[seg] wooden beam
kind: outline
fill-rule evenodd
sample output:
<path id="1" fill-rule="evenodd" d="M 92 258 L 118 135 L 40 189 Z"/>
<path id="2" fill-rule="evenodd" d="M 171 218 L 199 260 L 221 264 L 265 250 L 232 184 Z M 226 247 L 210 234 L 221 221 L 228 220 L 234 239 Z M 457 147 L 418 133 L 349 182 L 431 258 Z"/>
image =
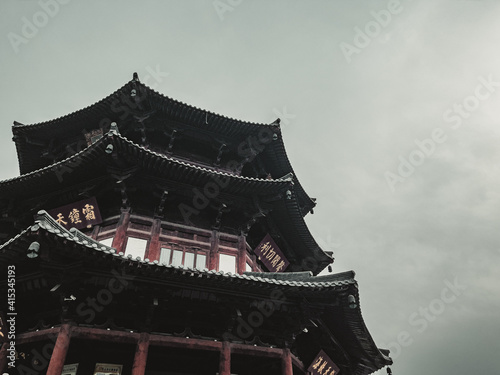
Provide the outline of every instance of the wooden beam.
<path id="1" fill-rule="evenodd" d="M 238 237 L 238 252 L 237 269 L 237 273 L 242 274 L 246 271 L 246 237 L 242 234 L 241 233 Z"/>
<path id="2" fill-rule="evenodd" d="M 43 330 L 31 332 L 23 333 L 16 335 L 16 344 L 19 345 L 33 342 L 42 341 L 47 339 L 51 339 L 55 342 L 60 328 L 56 328 L 51 328 Z"/>
<path id="3" fill-rule="evenodd" d="M 161 230 L 161 220 L 157 218 L 154 218 L 151 233 L 151 238 L 146 258 L 147 258 L 151 261 L 158 260 L 160 259 L 160 243 L 159 239 Z"/>
<path id="4" fill-rule="evenodd" d="M 236 354 L 251 355 L 263 357 L 274 358 L 281 358 L 284 349 L 279 348 L 275 348 L 256 346 L 241 344 L 236 344 L 232 343 L 232 353 Z"/>
<path id="5" fill-rule="evenodd" d="M 137 344 L 132 370 L 132 375 L 143 375 L 145 374 L 149 345 L 149 333 L 141 333 L 139 340 Z"/>
<path id="6" fill-rule="evenodd" d="M 140 338 L 140 334 L 135 332 L 131 332 L 108 330 L 98 329 L 94 328 L 82 327 L 73 327 L 72 337 L 74 338 L 90 340 L 111 342 L 116 343 L 137 343 Z"/>
<path id="7" fill-rule="evenodd" d="M 148 334 L 148 338 L 146 339 L 145 333 L 130 332 L 109 330 L 85 327 L 72 327 L 71 332 L 71 338 L 117 343 L 130 343 L 137 344 L 136 357 L 134 360 L 134 366 L 137 361 L 137 367 L 143 361 L 142 358 L 146 361 L 148 350 L 150 346 L 158 346 L 175 348 L 214 351 L 224 353 L 224 342 L 200 339 Z M 280 348 L 274 348 L 232 343 L 227 343 L 230 347 L 230 354 L 236 354 L 249 355 L 267 358 L 284 358 L 284 350 Z M 24 333 L 17 335 L 16 344 L 22 344 L 50 339 L 55 340 L 58 330 L 60 333 L 63 327 L 59 328 L 54 328 L 41 331 Z M 289 351 L 291 363 L 300 370 L 304 372 L 304 365 L 295 355 Z M 131 375 L 141 375 L 144 373 L 134 373 Z"/>
<path id="8" fill-rule="evenodd" d="M 219 371 L 219 375 L 231 375 L 231 345 L 229 342 L 225 341 L 222 344 L 222 349 L 220 353 Z"/>
<path id="9" fill-rule="evenodd" d="M 219 232 L 213 229 L 212 234 L 212 235 L 210 239 L 211 246 L 209 260 L 209 270 L 218 270 L 219 254 L 218 256 L 219 248 Z"/>
<path id="10" fill-rule="evenodd" d="M 297 367 L 297 368 L 303 372 L 306 370 L 304 365 L 303 362 L 292 353 L 291 352 L 291 357 L 293 366 Z"/>
<path id="11" fill-rule="evenodd" d="M 66 357 L 69 347 L 71 335 L 71 327 L 67 322 L 61 325 L 57 339 L 51 357 L 49 365 L 47 371 L 47 375 L 61 375 Z"/>
<path id="12" fill-rule="evenodd" d="M 219 341 L 215 341 L 199 339 L 168 336 L 158 335 L 150 335 L 150 346 L 160 346 L 177 348 L 190 349 L 204 350 L 213 351 L 221 351 L 222 347 L 222 343 Z"/>
<path id="13" fill-rule="evenodd" d="M 293 371 L 291 354 L 290 349 L 286 348 L 282 350 L 281 362 L 282 364 L 282 375 L 293 375 Z"/>
<path id="14" fill-rule="evenodd" d="M 130 218 L 130 213 L 128 209 L 124 209 L 126 210 L 122 210 L 119 221 L 118 221 L 115 235 L 113 239 L 111 247 L 115 248 L 119 252 L 125 252 L 124 244 L 126 239 L 126 234 Z"/>

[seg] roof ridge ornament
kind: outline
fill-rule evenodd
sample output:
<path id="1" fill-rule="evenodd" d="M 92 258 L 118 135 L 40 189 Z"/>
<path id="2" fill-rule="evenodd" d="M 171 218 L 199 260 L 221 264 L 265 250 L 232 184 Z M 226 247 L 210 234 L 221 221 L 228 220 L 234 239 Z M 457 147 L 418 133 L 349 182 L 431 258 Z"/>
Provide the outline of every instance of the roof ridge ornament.
<path id="1" fill-rule="evenodd" d="M 109 131 L 111 134 L 120 135 L 120 134 L 117 123 L 116 122 L 112 122 L 110 127 L 110 131 Z"/>
<path id="2" fill-rule="evenodd" d="M 293 181 L 294 175 L 292 172 L 290 172 L 281 177 L 276 180 L 285 181 Z"/>
<path id="3" fill-rule="evenodd" d="M 270 124 L 270 126 L 276 126 L 280 127 L 280 125 L 281 119 L 279 118 L 278 117 L 275 121 Z"/>
<path id="4" fill-rule="evenodd" d="M 133 73 L 133 77 L 132 81 L 140 82 L 138 75 L 138 73 L 136 72 Z"/>

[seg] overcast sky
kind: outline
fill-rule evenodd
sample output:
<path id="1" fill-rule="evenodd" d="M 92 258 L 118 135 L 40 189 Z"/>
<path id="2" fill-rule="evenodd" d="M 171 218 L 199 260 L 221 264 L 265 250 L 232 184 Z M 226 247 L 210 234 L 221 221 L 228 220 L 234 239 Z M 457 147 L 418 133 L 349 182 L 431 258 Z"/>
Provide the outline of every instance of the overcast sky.
<path id="1" fill-rule="evenodd" d="M 19 175 L 11 128 L 13 120 L 28 124 L 53 119 L 95 103 L 128 82 L 136 70 L 142 82 L 171 97 L 211 111 L 247 121 L 269 123 L 280 117 L 288 156 L 303 187 L 319 204 L 307 220 L 310 230 L 325 250 L 335 251 L 334 272 L 355 269 L 360 286 L 361 308 L 366 323 L 379 347 L 390 348 L 396 363 L 392 367 L 394 375 L 421 375 L 499 374 L 497 359 L 500 349 L 500 241 L 500 2 L 494 0 L 412 1 L 333 0 L 329 1 L 256 1 L 245 0 L 195 1 L 61 1 L 57 7 L 43 7 L 38 1 L 0 0 L 0 143 L 0 180 Z"/>

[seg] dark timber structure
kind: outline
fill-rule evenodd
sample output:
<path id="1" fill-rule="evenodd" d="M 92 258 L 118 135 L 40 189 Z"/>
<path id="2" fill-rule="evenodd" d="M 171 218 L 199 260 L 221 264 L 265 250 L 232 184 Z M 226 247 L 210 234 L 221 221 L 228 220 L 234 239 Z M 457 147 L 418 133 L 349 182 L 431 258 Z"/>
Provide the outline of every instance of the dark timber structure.
<path id="1" fill-rule="evenodd" d="M 135 73 L 133 79 L 108 97 L 88 107 L 58 119 L 31 125 L 13 124 L 21 176 L 0 182 L 0 289 L 3 330 L 0 371 L 30 375 L 41 374 L 60 375 L 65 365 L 78 364 L 76 375 L 93 374 L 97 363 L 122 365 L 122 375 L 217 374 L 285 374 L 366 375 L 392 363 L 388 351 L 377 348 L 362 319 L 354 272 L 317 275 L 334 260 L 331 253 L 321 250 L 311 235 L 303 218 L 316 204 L 300 185 L 285 152 L 279 121 L 269 124 L 251 123 L 228 118 L 175 101 L 142 84 Z M 9 319 L 15 315 L 15 368 L 9 368 L 10 358 Z M 321 349 L 339 369 L 318 366 L 309 369 Z M 275 243 L 265 256 L 255 251 L 268 234 Z M 15 304 L 5 296 L 14 286 L 16 294 Z M 83 208 L 65 209 L 80 201 Z"/>

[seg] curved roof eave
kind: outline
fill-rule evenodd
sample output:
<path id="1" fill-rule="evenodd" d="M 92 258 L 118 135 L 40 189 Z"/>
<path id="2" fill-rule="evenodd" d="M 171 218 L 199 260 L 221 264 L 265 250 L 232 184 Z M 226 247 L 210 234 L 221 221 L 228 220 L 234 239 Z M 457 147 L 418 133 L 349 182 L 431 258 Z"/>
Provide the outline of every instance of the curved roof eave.
<path id="1" fill-rule="evenodd" d="M 277 204 L 270 214 L 281 231 L 287 234 L 287 238 L 292 238 L 295 245 L 299 248 L 307 248 L 308 254 L 298 254 L 303 256 L 302 261 L 302 265 L 304 269 L 308 268 L 316 275 L 320 273 L 323 269 L 333 262 L 334 258 L 325 252 L 318 244 L 309 230 L 299 207 L 296 197 L 292 195 L 291 199 L 286 199 Z"/>
<path id="2" fill-rule="evenodd" d="M 270 124 L 245 121 L 232 118 L 190 105 L 186 103 L 173 99 L 159 92 L 139 81 L 133 79 L 106 97 L 88 106 L 81 109 L 59 117 L 54 119 L 32 124 L 23 124 L 15 121 L 13 127 L 13 132 L 28 131 L 45 127 L 56 126 L 63 122 L 81 115 L 84 115 L 96 109 L 100 109 L 106 104 L 108 108 L 112 104 L 112 100 L 117 99 L 119 94 L 129 94 L 129 89 L 141 87 L 154 96 L 158 98 L 162 101 L 167 101 L 172 107 L 177 106 L 185 110 L 183 112 L 185 118 L 192 121 L 198 117 L 205 119 L 209 116 L 208 119 L 216 120 L 218 125 L 226 126 L 231 125 L 250 127 L 276 127 L 275 123 Z"/>
<path id="3" fill-rule="evenodd" d="M 117 253 L 115 248 L 103 244 L 87 236 L 83 233 L 76 229 L 67 230 L 63 227 L 45 211 L 41 210 L 36 216 L 34 224 L 30 226 L 8 241 L 0 246 L 0 254 L 4 254 L 12 246 L 23 238 L 30 236 L 30 232 L 36 233 L 37 231 L 42 230 L 51 234 L 65 243 L 68 241 L 72 242 L 83 250 L 89 250 L 88 254 L 93 254 L 98 256 L 104 253 L 119 259 L 131 262 L 127 264 L 131 267 L 141 267 L 145 265 L 152 267 L 157 267 L 168 272 L 177 270 L 195 273 L 209 277 L 216 276 L 229 282 L 237 279 L 266 286 L 270 284 L 291 287 L 293 290 L 299 287 L 305 290 L 334 289 L 338 288 L 342 290 L 347 286 L 356 284 L 352 273 L 342 273 L 330 279 L 322 278 L 316 281 L 315 276 L 305 277 L 303 272 L 293 273 L 298 277 L 294 279 L 289 273 L 285 274 L 288 277 L 278 277 L 274 274 L 270 274 L 266 278 L 264 273 L 250 273 L 238 274 L 226 273 L 219 271 L 204 269 L 198 269 L 180 266 L 161 264 L 157 261 L 152 261 L 138 257 L 134 258 L 130 255 L 126 256 L 121 252 Z M 157 272 L 151 272 L 151 276 L 157 276 Z M 79 251 L 79 254 L 86 254 Z"/>
<path id="4" fill-rule="evenodd" d="M 27 180 L 39 177 L 49 173 L 54 173 L 58 169 L 66 167 L 74 169 L 73 165 L 83 158 L 96 157 L 98 152 L 101 157 L 105 151 L 105 146 L 111 142 L 123 149 L 134 150 L 144 155 L 161 159 L 187 170 L 192 170 L 216 176 L 229 178 L 234 180 L 245 181 L 265 185 L 281 184 L 286 186 L 291 185 L 293 179 L 264 179 L 240 176 L 238 175 L 219 171 L 214 168 L 202 167 L 170 157 L 166 155 L 154 152 L 136 144 L 124 137 L 111 130 L 95 143 L 76 153 L 67 158 L 37 170 L 12 178 L 0 181 L 0 187 L 15 184 L 19 184 Z"/>
<path id="5" fill-rule="evenodd" d="M 357 317 L 353 319 L 346 319 L 349 323 L 351 330 L 356 333 L 356 338 L 360 346 L 371 360 L 356 369 L 355 375 L 368 375 L 386 366 L 393 364 L 392 358 L 382 352 L 376 345 L 364 321 L 359 301 L 359 294 L 357 286 L 355 289 L 355 298 L 358 303 L 357 308 L 353 309 L 348 307 L 344 310 L 350 310 L 348 316 L 352 314 Z"/>
<path id="6" fill-rule="evenodd" d="M 284 165 L 285 169 L 280 174 L 293 173 L 294 187 L 298 195 L 302 198 L 304 204 L 303 208 L 300 206 L 300 211 L 302 216 L 306 216 L 316 205 L 315 199 L 310 197 L 306 192 L 298 180 L 287 155 L 285 147 L 282 136 L 278 137 L 279 142 L 272 142 L 268 153 L 271 154 L 276 163 L 277 166 Z"/>

